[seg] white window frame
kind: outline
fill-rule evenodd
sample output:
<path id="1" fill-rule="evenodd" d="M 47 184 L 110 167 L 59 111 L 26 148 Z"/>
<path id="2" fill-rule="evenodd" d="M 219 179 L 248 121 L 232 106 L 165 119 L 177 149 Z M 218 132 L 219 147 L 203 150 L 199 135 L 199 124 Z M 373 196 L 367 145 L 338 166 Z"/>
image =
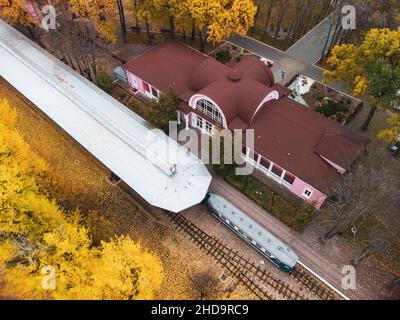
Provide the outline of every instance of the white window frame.
<path id="1" fill-rule="evenodd" d="M 303 192 L 302 194 L 305 198 L 310 199 L 311 199 L 312 195 L 313 195 L 313 191 L 306 187 Z M 309 196 L 308 194 L 309 192 Z"/>
<path id="2" fill-rule="evenodd" d="M 130 78 L 132 79 L 132 84 L 136 89 L 138 87 L 137 80 L 135 77 Z"/>
<path id="3" fill-rule="evenodd" d="M 212 134 L 213 132 L 213 125 L 209 122 L 205 120 L 203 120 L 204 128 L 205 132 L 209 134 Z"/>
<path id="4" fill-rule="evenodd" d="M 214 120 L 222 125 L 223 125 L 223 119 L 222 115 L 218 109 L 213 103 L 206 99 L 199 99 L 196 103 L 196 109 L 197 109 L 204 114 L 208 116 Z"/>
<path id="5" fill-rule="evenodd" d="M 196 114 L 195 123 L 195 127 L 199 129 L 203 130 L 204 120 L 204 119 L 197 115 Z M 199 123 L 201 123 L 201 126 L 199 126 Z"/>
<path id="6" fill-rule="evenodd" d="M 159 92 L 155 87 L 151 86 L 150 87 L 151 94 L 154 98 L 159 99 Z M 153 94 L 153 92 L 154 90 L 157 94 L 157 96 Z"/>

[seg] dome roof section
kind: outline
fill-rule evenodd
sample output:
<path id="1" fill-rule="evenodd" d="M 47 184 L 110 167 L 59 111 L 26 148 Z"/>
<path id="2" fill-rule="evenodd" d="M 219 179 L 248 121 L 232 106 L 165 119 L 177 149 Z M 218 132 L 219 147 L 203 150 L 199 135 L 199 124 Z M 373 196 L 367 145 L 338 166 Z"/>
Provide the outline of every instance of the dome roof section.
<path id="1" fill-rule="evenodd" d="M 241 84 L 239 88 L 236 92 L 236 97 L 237 113 L 240 118 L 247 124 L 251 125 L 251 121 L 254 115 L 257 111 L 260 105 L 269 94 L 274 90 L 271 88 L 261 84 L 255 80 L 249 79 L 245 79 Z"/>
<path id="2" fill-rule="evenodd" d="M 222 110 L 228 124 L 237 117 L 240 117 L 243 121 L 249 125 L 251 124 L 251 119 L 263 101 L 273 90 L 273 88 L 267 87 L 252 79 L 245 79 L 234 81 L 227 78 L 226 79 L 212 83 L 200 91 L 199 94 L 206 96 L 215 102 Z"/>
<path id="3" fill-rule="evenodd" d="M 223 64 L 212 58 L 209 58 L 198 65 L 194 70 L 190 79 L 189 87 L 192 91 L 197 92 L 201 90 L 212 83 L 222 80 L 227 78 L 228 74 L 231 72 L 231 68 Z"/>
<path id="4" fill-rule="evenodd" d="M 269 86 L 273 86 L 275 82 L 273 74 L 268 66 L 264 63 L 256 56 L 244 56 L 238 63 L 233 66 L 241 75 L 244 78 L 249 78 L 255 80 L 264 85 Z"/>

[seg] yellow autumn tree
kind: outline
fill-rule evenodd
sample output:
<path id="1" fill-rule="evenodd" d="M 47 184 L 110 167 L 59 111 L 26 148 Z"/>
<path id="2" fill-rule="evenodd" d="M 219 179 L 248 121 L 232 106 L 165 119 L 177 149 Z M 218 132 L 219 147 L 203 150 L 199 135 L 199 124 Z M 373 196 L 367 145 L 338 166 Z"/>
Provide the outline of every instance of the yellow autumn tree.
<path id="1" fill-rule="evenodd" d="M 116 43 L 118 36 L 118 27 L 116 19 L 117 4 L 115 0 L 68 0 L 70 7 L 71 12 L 83 17 L 87 17 L 94 25 L 98 33 L 104 38 L 112 43 Z"/>
<path id="2" fill-rule="evenodd" d="M 366 130 L 375 112 L 379 108 L 391 108 L 396 99 L 399 99 L 398 92 L 400 88 L 400 30 L 391 30 L 386 28 L 378 29 L 374 28 L 369 31 L 360 45 L 346 44 L 336 45 L 333 49 L 327 61 L 331 70 L 324 72 L 325 81 L 330 82 L 338 80 L 343 80 L 348 88 L 357 96 L 367 96 L 371 105 L 371 111 L 362 128 Z"/>
<path id="3" fill-rule="evenodd" d="M 0 0 L 0 17 L 4 19 L 7 22 L 14 25 L 19 24 L 24 26 L 31 27 L 34 25 L 34 20 L 28 9 L 30 4 L 29 1 L 21 0 L 15 0 L 11 1 L 7 0 Z"/>
<path id="4" fill-rule="evenodd" d="M 256 7 L 251 0 L 234 0 L 228 2 L 228 5 L 223 5 L 227 2 L 222 0 L 222 9 L 214 18 L 208 27 L 208 40 L 213 43 L 217 43 L 230 36 L 235 32 L 243 36 L 247 33 L 247 32 L 254 24 L 254 18 L 256 11 Z"/>
<path id="5" fill-rule="evenodd" d="M 400 115 L 398 114 L 389 118 L 387 122 L 388 122 L 389 128 L 381 131 L 378 133 L 378 137 L 383 140 L 387 142 L 391 142 L 397 139 L 399 139 L 400 131 Z"/>
<path id="6" fill-rule="evenodd" d="M 230 1 L 224 0 L 184 0 L 185 4 L 181 6 L 185 7 L 189 15 L 193 20 L 196 26 L 200 30 L 201 50 L 202 52 L 204 49 L 201 36 L 205 36 L 207 41 L 213 43 L 217 43 L 236 32 L 242 35 L 246 34 L 249 28 L 253 26 L 254 22 L 254 17 L 256 12 L 256 8 L 252 0 L 234 0 Z"/>
<path id="7" fill-rule="evenodd" d="M 163 272 L 159 258 L 143 249 L 139 244 L 135 243 L 128 237 L 117 238 L 109 242 L 102 242 L 99 247 L 94 246 L 88 229 L 83 226 L 79 212 L 68 214 L 54 201 L 50 199 L 43 189 L 40 177 L 50 173 L 48 166 L 42 158 L 33 152 L 15 127 L 16 111 L 3 99 L 0 103 L 0 272 L 6 284 L 0 290 L 0 294 L 28 299 L 150 299 L 163 281 Z M 42 285 L 46 275 L 42 272 L 47 265 L 55 270 L 55 289 L 45 291 Z"/>

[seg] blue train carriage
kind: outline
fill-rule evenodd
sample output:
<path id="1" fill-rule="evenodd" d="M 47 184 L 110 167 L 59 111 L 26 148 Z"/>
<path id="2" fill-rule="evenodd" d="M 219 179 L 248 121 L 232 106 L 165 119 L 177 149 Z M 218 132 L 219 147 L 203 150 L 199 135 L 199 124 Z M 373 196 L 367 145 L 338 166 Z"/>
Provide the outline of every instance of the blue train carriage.
<path id="1" fill-rule="evenodd" d="M 299 259 L 297 255 L 283 243 L 260 225 L 222 197 L 214 193 L 209 192 L 203 202 L 215 217 L 225 224 L 229 228 L 279 268 L 286 272 L 291 272 Z"/>

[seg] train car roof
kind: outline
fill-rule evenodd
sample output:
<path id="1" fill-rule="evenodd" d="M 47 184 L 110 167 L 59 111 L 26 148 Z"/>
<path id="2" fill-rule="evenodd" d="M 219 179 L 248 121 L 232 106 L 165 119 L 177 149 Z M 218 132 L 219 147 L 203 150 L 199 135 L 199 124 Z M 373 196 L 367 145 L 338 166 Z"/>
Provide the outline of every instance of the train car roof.
<path id="1" fill-rule="evenodd" d="M 297 255 L 282 242 L 255 221 L 248 216 L 225 199 L 217 194 L 212 193 L 208 200 L 207 200 L 212 207 L 241 230 L 247 235 L 266 249 L 274 256 L 291 268 L 295 266 L 299 259 Z"/>
<path id="2" fill-rule="evenodd" d="M 160 131 L 153 130 L 146 121 L 44 50 L 0 19 L 0 75 L 87 150 L 152 205 L 174 212 L 178 212 L 202 202 L 208 190 L 212 178 L 203 162 Z"/>

